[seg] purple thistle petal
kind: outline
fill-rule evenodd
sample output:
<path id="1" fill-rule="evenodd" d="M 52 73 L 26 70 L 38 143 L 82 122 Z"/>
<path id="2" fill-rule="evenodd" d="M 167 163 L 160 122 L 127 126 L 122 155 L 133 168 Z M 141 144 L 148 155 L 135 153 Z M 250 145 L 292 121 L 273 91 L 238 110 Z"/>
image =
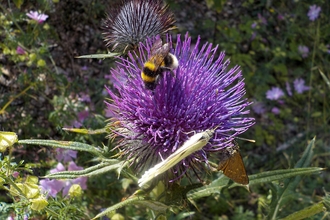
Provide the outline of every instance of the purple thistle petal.
<path id="1" fill-rule="evenodd" d="M 128 158 L 136 162 L 136 168 L 141 171 L 166 158 L 175 151 L 196 132 L 200 132 L 217 127 L 214 137 L 203 149 L 187 157 L 171 169 L 173 174 L 165 179 L 178 180 L 191 169 L 196 173 L 201 164 L 208 162 L 209 153 L 220 151 L 231 145 L 234 138 L 245 131 L 254 124 L 254 119 L 245 116 L 250 112 L 245 108 L 251 104 L 245 98 L 244 79 L 238 65 L 228 70 L 229 60 L 224 61 L 225 53 L 217 54 L 217 45 L 214 49 L 211 44 L 205 43 L 200 50 L 200 39 L 197 40 L 195 47 L 191 47 L 191 39 L 187 34 L 183 42 L 178 34 L 176 46 L 172 52 L 179 60 L 179 68 L 174 71 L 175 78 L 168 72 L 163 73 L 154 91 L 147 90 L 140 76 L 141 69 L 148 56 L 144 55 L 138 57 L 130 52 L 127 59 L 122 58 L 118 63 L 117 68 L 111 71 L 113 75 L 115 91 L 108 89 L 112 102 L 107 104 L 108 111 L 112 112 L 114 121 L 119 120 L 122 126 L 114 131 L 123 138 L 123 142 L 119 143 L 118 147 L 122 149 Z M 139 53 L 149 55 L 152 44 L 149 39 L 146 44 L 140 44 Z"/>

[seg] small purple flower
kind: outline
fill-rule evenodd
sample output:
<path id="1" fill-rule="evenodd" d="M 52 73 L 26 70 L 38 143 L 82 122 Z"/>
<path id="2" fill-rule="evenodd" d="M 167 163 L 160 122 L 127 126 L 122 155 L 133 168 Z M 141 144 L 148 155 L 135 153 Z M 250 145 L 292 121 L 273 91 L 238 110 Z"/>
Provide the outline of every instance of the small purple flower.
<path id="1" fill-rule="evenodd" d="M 52 197 L 56 197 L 57 193 L 63 190 L 61 195 L 65 196 L 67 195 L 70 188 L 73 184 L 78 184 L 80 185 L 82 189 L 87 189 L 87 177 L 79 177 L 75 179 L 65 180 L 51 180 L 47 179 L 43 180 L 40 181 L 40 185 L 43 191 L 47 191 Z M 72 161 L 71 161 L 68 166 L 68 171 L 84 170 L 83 169 L 83 167 L 78 166 Z M 64 171 L 66 170 L 62 163 L 58 163 L 58 164 L 55 169 L 50 170 L 50 173 L 55 173 L 59 172 Z"/>
<path id="2" fill-rule="evenodd" d="M 278 20 L 280 21 L 284 20 L 285 17 L 281 14 L 278 14 L 277 17 Z"/>
<path id="3" fill-rule="evenodd" d="M 284 93 L 280 88 L 276 87 L 272 87 L 271 89 L 266 92 L 266 98 L 270 100 L 277 100 L 283 96 L 284 96 Z"/>
<path id="4" fill-rule="evenodd" d="M 261 115 L 262 114 L 266 112 L 266 110 L 265 105 L 261 102 L 254 102 L 251 107 L 252 107 L 252 110 L 256 113 Z"/>
<path id="5" fill-rule="evenodd" d="M 321 7 L 320 7 L 316 5 L 313 5 L 309 7 L 309 10 L 307 16 L 308 14 L 309 20 L 313 21 L 317 19 L 321 10 Z"/>
<path id="6" fill-rule="evenodd" d="M 78 166 L 74 163 L 76 162 L 71 161 L 68 166 L 68 171 L 83 170 L 83 167 Z"/>
<path id="7" fill-rule="evenodd" d="M 302 57 L 304 58 L 308 57 L 309 52 L 309 48 L 307 46 L 303 45 L 299 45 L 298 48 L 298 50 Z"/>
<path id="8" fill-rule="evenodd" d="M 296 79 L 294 81 L 294 87 L 295 91 L 299 94 L 303 93 L 303 92 L 308 90 L 311 88 L 307 86 L 305 86 L 305 80 L 304 80 L 300 78 Z"/>
<path id="9" fill-rule="evenodd" d="M 40 14 L 36 11 L 31 11 L 25 15 L 29 16 L 28 17 L 36 21 L 40 24 L 44 22 L 48 17 L 48 15 L 44 14 Z"/>
<path id="10" fill-rule="evenodd" d="M 252 34 L 250 40 L 252 41 L 256 38 L 257 34 L 256 32 L 252 32 Z"/>
<path id="11" fill-rule="evenodd" d="M 57 161 L 63 161 L 61 162 L 66 163 L 70 161 L 71 161 L 77 157 L 77 151 L 72 150 L 68 149 L 58 148 L 56 150 L 57 153 L 56 157 Z"/>
<path id="12" fill-rule="evenodd" d="M 326 46 L 327 50 L 326 50 L 329 55 L 330 53 L 330 45 L 328 43 Z"/>
<path id="13" fill-rule="evenodd" d="M 266 18 L 264 18 L 259 12 L 258 14 L 258 18 L 262 24 L 267 25 L 267 21 Z"/>
<path id="14" fill-rule="evenodd" d="M 273 107 L 271 111 L 272 113 L 278 115 L 280 113 L 280 109 L 276 107 Z"/>
<path id="15" fill-rule="evenodd" d="M 45 179 L 44 180 L 40 180 L 39 185 L 40 183 L 41 189 L 41 190 L 43 193 L 48 192 L 48 195 L 53 196 L 51 197 L 56 197 L 57 193 L 61 191 L 64 186 L 64 182 L 60 180 L 52 179 L 54 180 Z"/>
<path id="16" fill-rule="evenodd" d="M 286 82 L 286 90 L 289 96 L 292 96 L 292 92 L 291 87 L 289 83 L 290 82 Z"/>
<path id="17" fill-rule="evenodd" d="M 15 179 L 16 178 L 19 176 L 19 172 L 15 171 L 12 173 L 12 175 Z"/>
<path id="18" fill-rule="evenodd" d="M 50 170 L 50 173 L 55 173 L 65 171 L 65 168 L 63 164 L 62 163 L 58 163 L 56 167 L 56 168 Z"/>
<path id="19" fill-rule="evenodd" d="M 68 194 L 70 187 L 74 184 L 79 184 L 83 190 L 87 189 L 87 177 L 78 177 L 78 178 L 70 180 L 66 180 L 64 184 L 65 185 L 63 189 L 63 196 L 66 196 Z M 77 166 L 73 161 L 69 163 L 68 167 L 68 171 L 72 171 L 83 170 L 83 167 Z"/>
<path id="20" fill-rule="evenodd" d="M 73 121 L 70 126 L 77 128 L 81 127 L 82 126 L 85 119 L 88 118 L 89 114 L 90 116 L 90 112 L 86 110 L 84 111 L 82 111 L 77 114 L 77 120 Z"/>
<path id="21" fill-rule="evenodd" d="M 202 45 L 198 37 L 195 47 L 191 48 L 191 39 L 187 33 L 183 41 L 178 34 L 175 48 L 171 52 L 179 59 L 179 67 L 174 72 L 175 78 L 167 71 L 163 73 L 153 91 L 146 89 L 141 77 L 141 68 L 148 58 L 144 55 L 137 57 L 135 53 L 128 53 L 128 58 L 121 58 L 117 67 L 111 71 L 114 77 L 114 90 L 108 89 L 112 102 L 107 104 L 109 112 L 112 112 L 114 123 L 121 122 L 116 127 L 113 123 L 109 125 L 121 139 L 117 146 L 127 158 L 132 160 L 135 164 L 135 168 L 140 172 L 151 167 L 173 153 L 195 133 L 216 128 L 214 136 L 204 148 L 188 156 L 163 175 L 165 183 L 176 181 L 185 175 L 194 174 L 198 176 L 198 171 L 205 168 L 210 154 L 216 154 L 233 145 L 234 138 L 244 132 L 254 124 L 254 119 L 246 116 L 250 112 L 246 109 L 251 103 L 242 97 L 245 95 L 244 80 L 239 65 L 228 70 L 229 60 L 224 60 L 226 54 L 217 52 L 218 46 L 214 47 L 208 43 Z M 139 54 L 149 54 L 152 46 L 152 40 L 147 40 L 146 44 L 140 44 Z M 168 44 L 172 45 L 170 36 Z"/>
<path id="22" fill-rule="evenodd" d="M 18 46 L 17 45 L 16 53 L 19 55 L 24 55 L 25 53 L 25 51 L 22 47 Z"/>
<path id="23" fill-rule="evenodd" d="M 257 22 L 253 22 L 251 26 L 252 29 L 255 29 L 257 26 Z"/>
<path id="24" fill-rule="evenodd" d="M 79 94 L 78 100 L 84 102 L 88 103 L 91 102 L 90 95 L 87 93 L 82 92 L 80 93 Z"/>

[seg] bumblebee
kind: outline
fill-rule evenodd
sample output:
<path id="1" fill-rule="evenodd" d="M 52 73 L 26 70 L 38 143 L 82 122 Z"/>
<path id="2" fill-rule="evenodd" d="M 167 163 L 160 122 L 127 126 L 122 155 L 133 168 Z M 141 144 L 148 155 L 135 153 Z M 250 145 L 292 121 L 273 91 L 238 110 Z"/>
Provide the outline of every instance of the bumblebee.
<path id="1" fill-rule="evenodd" d="M 161 39 L 159 39 L 152 45 L 151 50 L 151 54 L 149 58 L 144 64 L 144 65 L 143 69 L 141 73 L 141 77 L 145 85 L 145 88 L 150 90 L 154 90 L 156 88 L 159 78 L 163 73 L 165 71 L 170 71 L 173 75 L 173 70 L 175 70 L 178 66 L 178 60 L 175 55 L 169 53 L 170 49 L 170 45 L 167 43 L 163 45 Z"/>

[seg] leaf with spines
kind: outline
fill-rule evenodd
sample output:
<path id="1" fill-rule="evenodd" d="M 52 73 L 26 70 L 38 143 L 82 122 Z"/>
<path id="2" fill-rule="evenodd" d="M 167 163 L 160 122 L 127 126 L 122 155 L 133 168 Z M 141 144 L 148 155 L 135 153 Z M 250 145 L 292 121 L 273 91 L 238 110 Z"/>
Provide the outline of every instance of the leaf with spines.
<path id="1" fill-rule="evenodd" d="M 102 151 L 94 146 L 83 143 L 78 142 L 66 141 L 46 140 L 36 139 L 32 139 L 28 140 L 19 140 L 18 143 L 20 144 L 37 145 L 48 146 L 57 148 L 61 148 L 79 151 L 83 151 L 88 152 L 97 156 L 102 156 Z"/>
<path id="2" fill-rule="evenodd" d="M 121 54 L 118 53 L 110 53 L 106 54 L 98 54 L 82 55 L 74 58 L 85 58 L 92 59 L 90 58 L 95 59 L 99 59 L 112 58 L 117 56 Z"/>

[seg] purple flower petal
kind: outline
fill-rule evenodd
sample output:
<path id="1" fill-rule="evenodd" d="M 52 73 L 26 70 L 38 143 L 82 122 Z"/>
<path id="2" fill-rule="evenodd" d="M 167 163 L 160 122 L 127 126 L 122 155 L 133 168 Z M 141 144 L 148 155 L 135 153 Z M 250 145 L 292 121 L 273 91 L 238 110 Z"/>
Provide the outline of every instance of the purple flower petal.
<path id="1" fill-rule="evenodd" d="M 71 161 L 68 166 L 68 170 L 71 171 L 79 170 L 83 170 L 83 167 L 77 166 L 75 162 Z"/>
<path id="2" fill-rule="evenodd" d="M 252 107 L 253 111 L 258 114 L 262 114 L 266 112 L 266 109 L 263 103 L 261 102 L 254 102 L 251 107 Z"/>
<path id="3" fill-rule="evenodd" d="M 321 7 L 317 6 L 318 5 L 313 5 L 309 7 L 309 9 L 308 14 L 307 14 L 310 20 L 313 21 L 317 19 L 321 10 Z"/>
<path id="4" fill-rule="evenodd" d="M 40 180 L 39 185 L 40 183 L 41 189 L 41 190 L 43 193 L 48 192 L 48 195 L 51 195 L 52 197 L 56 197 L 57 193 L 62 190 L 63 186 L 64 188 L 64 183 L 62 181 L 53 179 L 54 180 L 45 179 L 44 180 Z"/>
<path id="5" fill-rule="evenodd" d="M 22 47 L 18 46 L 17 45 L 16 53 L 20 55 L 24 55 L 25 53 L 25 51 Z"/>
<path id="6" fill-rule="evenodd" d="M 284 96 L 284 93 L 280 88 L 276 87 L 272 87 L 271 89 L 266 92 L 266 98 L 270 100 L 277 100 L 283 96 Z"/>
<path id="7" fill-rule="evenodd" d="M 25 15 L 29 16 L 28 17 L 38 22 L 39 23 L 43 23 L 48 17 L 48 15 L 44 14 L 40 14 L 36 11 L 31 11 Z"/>
<path id="8" fill-rule="evenodd" d="M 286 90 L 289 96 L 292 96 L 292 92 L 291 87 L 289 83 L 290 82 L 286 82 Z"/>
<path id="9" fill-rule="evenodd" d="M 304 58 L 308 57 L 309 52 L 309 48 L 308 47 L 303 45 L 299 45 L 298 48 L 298 50 L 302 57 Z"/>
<path id="10" fill-rule="evenodd" d="M 66 149 L 61 148 L 57 148 L 56 150 L 57 154 L 56 159 L 59 161 L 63 161 L 61 162 L 66 163 L 70 161 L 71 161 L 77 157 L 77 151 Z"/>
<path id="11" fill-rule="evenodd" d="M 299 94 L 303 93 L 303 92 L 308 90 L 311 88 L 307 86 L 305 86 L 305 80 L 304 80 L 300 78 L 296 79 L 294 81 L 294 87 L 295 91 Z"/>
<path id="12" fill-rule="evenodd" d="M 280 113 L 280 109 L 276 107 L 273 107 L 271 111 L 272 113 L 276 114 L 276 115 Z"/>
<path id="13" fill-rule="evenodd" d="M 55 173 L 63 171 L 65 171 L 65 168 L 63 164 L 62 163 L 58 163 L 55 169 L 51 169 L 50 172 L 51 173 Z"/>

